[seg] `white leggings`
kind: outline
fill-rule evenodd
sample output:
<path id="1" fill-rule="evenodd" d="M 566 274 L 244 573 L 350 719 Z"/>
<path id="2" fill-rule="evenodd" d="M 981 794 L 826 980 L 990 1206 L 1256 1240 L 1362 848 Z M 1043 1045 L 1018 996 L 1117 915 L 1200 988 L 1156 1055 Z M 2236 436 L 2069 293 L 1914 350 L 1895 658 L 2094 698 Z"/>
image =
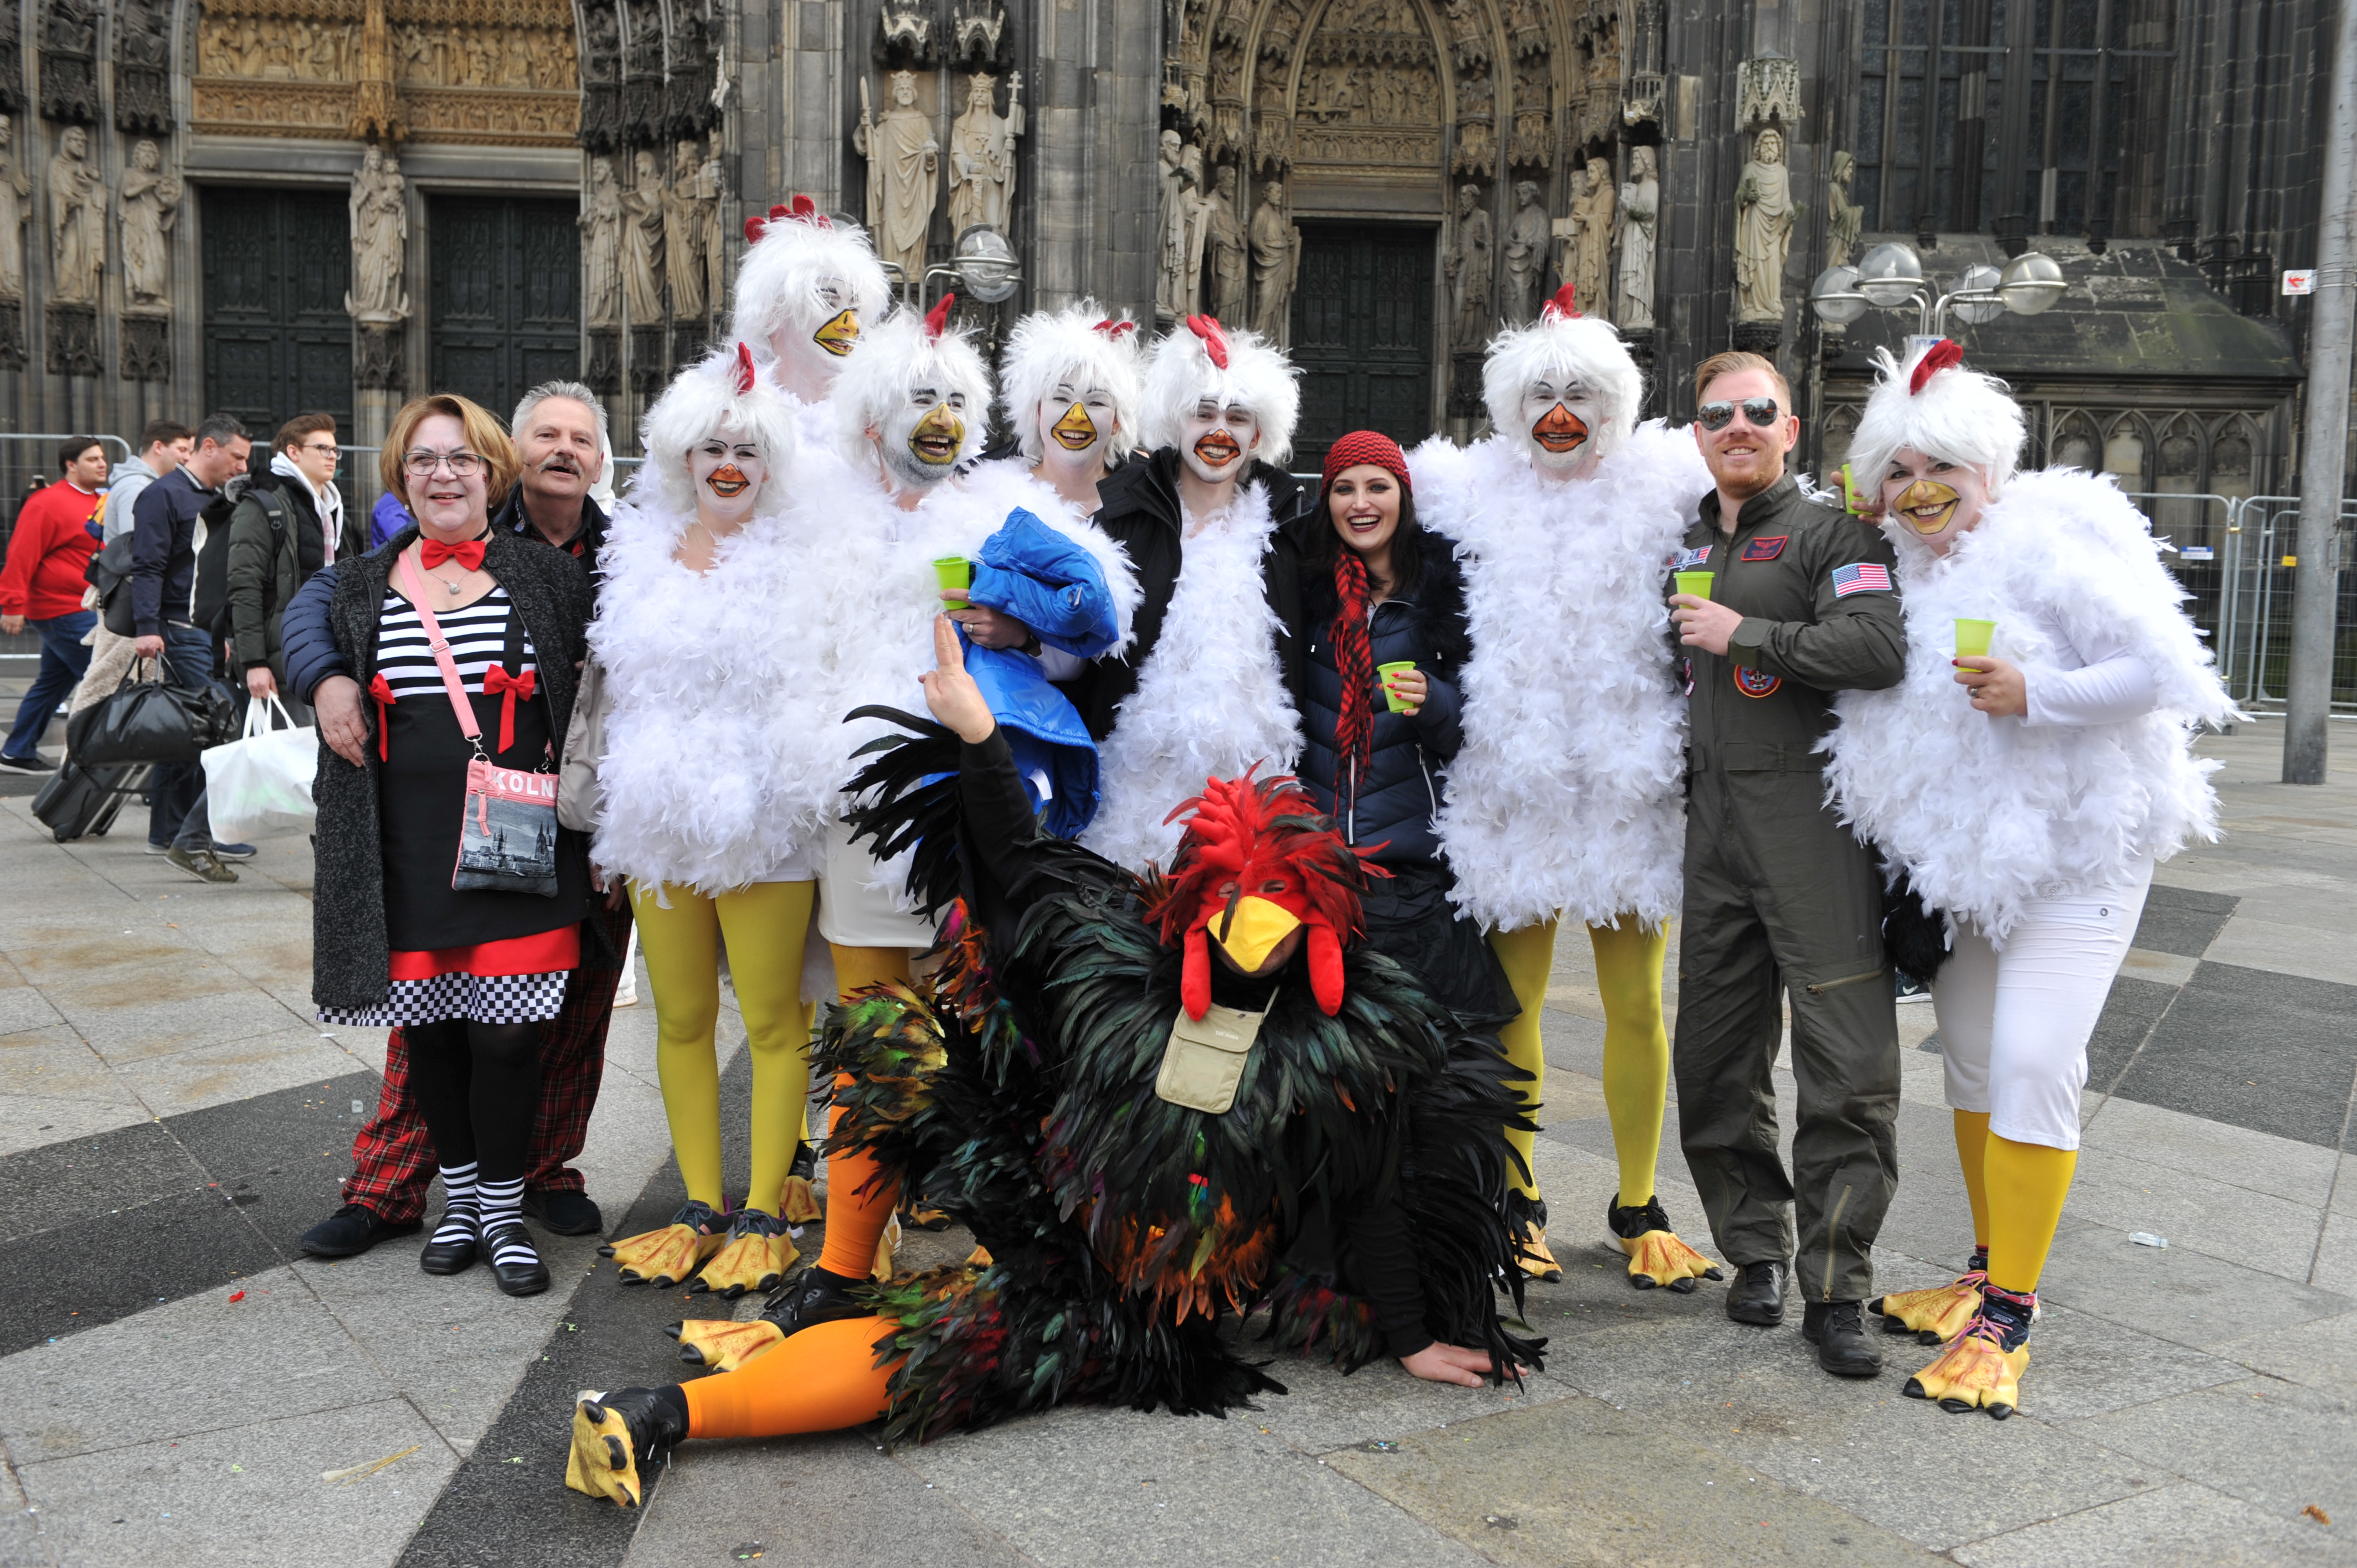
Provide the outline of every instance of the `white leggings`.
<path id="1" fill-rule="evenodd" d="M 1969 920 L 1957 920 L 1953 949 L 1932 990 L 1943 1049 L 1947 1102 L 1952 1109 L 1989 1113 L 1991 1132 L 2008 1140 L 2063 1149 L 2079 1147 L 2081 1095 L 2087 1077 L 2086 1047 L 2114 979 L 2132 942 L 2154 869 L 2149 859 L 2139 862 L 2118 885 L 2031 901 L 2000 950 Z"/>

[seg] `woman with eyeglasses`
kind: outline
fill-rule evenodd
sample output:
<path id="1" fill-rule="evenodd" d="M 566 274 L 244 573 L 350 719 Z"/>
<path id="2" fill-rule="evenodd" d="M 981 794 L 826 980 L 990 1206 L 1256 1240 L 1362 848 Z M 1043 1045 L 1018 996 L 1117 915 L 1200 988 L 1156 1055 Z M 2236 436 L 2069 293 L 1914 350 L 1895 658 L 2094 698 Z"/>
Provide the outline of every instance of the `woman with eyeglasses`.
<path id="1" fill-rule="evenodd" d="M 366 736 L 324 741 L 317 784 L 314 996 L 322 1024 L 403 1030 L 413 1090 L 433 1139 L 447 1195 L 445 1213 L 420 1258 L 427 1273 L 457 1273 L 486 1258 L 500 1290 L 515 1296 L 545 1291 L 551 1278 L 520 1215 L 527 1149 L 539 1101 L 538 1027 L 560 1010 L 568 974 L 576 966 L 589 871 L 583 835 L 553 830 L 554 893 L 454 888 L 465 814 L 486 799 L 469 792 L 469 762 L 554 778 L 583 659 L 590 603 L 587 574 L 573 557 L 490 529 L 489 519 L 518 477 L 518 461 L 506 434 L 490 413 L 461 396 L 439 393 L 406 403 L 393 419 L 380 461 L 385 489 L 403 497 L 415 523 L 365 557 L 339 564 L 328 617 L 336 649 L 351 680 L 374 721 Z M 468 736 L 420 607 L 438 627 L 479 738 Z M 537 821 L 518 828 L 536 841 L 515 846 L 519 861 L 539 853 Z"/>

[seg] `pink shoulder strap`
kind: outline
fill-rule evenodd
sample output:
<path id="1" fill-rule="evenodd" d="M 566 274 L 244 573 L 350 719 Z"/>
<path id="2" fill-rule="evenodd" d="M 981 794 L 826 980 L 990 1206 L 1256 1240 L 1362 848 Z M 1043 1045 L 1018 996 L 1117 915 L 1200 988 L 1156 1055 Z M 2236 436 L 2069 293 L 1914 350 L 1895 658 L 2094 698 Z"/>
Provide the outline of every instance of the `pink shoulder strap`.
<path id="1" fill-rule="evenodd" d="M 480 749 L 480 729 L 438 621 L 427 603 L 422 579 L 407 549 L 398 556 L 398 564 L 414 608 L 425 630 L 445 686 L 463 734 Z"/>

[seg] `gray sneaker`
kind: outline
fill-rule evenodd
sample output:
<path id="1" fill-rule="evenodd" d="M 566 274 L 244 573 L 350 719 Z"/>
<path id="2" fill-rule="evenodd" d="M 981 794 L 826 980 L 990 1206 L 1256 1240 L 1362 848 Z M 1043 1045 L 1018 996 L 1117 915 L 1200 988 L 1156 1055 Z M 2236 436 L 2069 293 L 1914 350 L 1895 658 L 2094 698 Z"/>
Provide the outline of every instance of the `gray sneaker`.
<path id="1" fill-rule="evenodd" d="M 201 880 L 215 884 L 226 884 L 238 882 L 238 874 L 221 862 L 210 849 L 192 852 L 175 846 L 168 851 L 167 857 L 170 863 Z"/>

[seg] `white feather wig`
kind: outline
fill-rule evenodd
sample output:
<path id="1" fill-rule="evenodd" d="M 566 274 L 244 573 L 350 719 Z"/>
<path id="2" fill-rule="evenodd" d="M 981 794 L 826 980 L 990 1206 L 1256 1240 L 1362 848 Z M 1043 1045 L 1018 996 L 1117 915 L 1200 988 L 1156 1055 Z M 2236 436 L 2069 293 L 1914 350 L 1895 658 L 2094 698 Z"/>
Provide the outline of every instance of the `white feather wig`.
<path id="1" fill-rule="evenodd" d="M 668 511 L 692 514 L 695 509 L 694 483 L 685 460 L 691 449 L 728 424 L 751 439 L 759 451 L 766 472 L 756 499 L 756 512 L 767 514 L 784 508 L 787 479 L 797 457 L 794 414 L 786 397 L 755 371 L 750 349 L 740 342 L 682 371 L 642 417 L 641 438 L 647 459 L 630 484 L 634 492 L 651 485 Z"/>
<path id="2" fill-rule="evenodd" d="M 924 317 L 901 309 L 863 337 L 861 347 L 847 361 L 833 390 L 838 446 L 845 460 L 863 472 L 873 472 L 877 452 L 866 431 L 882 428 L 891 412 L 902 405 L 916 386 L 934 386 L 945 398 L 952 392 L 963 394 L 965 435 L 957 459 L 963 465 L 978 456 L 985 444 L 993 389 L 990 372 L 964 331 L 947 328 L 945 307 L 953 296 L 947 296 Z"/>
<path id="3" fill-rule="evenodd" d="M 1531 382 L 1543 378 L 1557 383 L 1575 379 L 1595 388 L 1607 414 L 1604 426 L 1595 436 L 1598 456 L 1609 456 L 1628 444 L 1642 398 L 1642 377 L 1615 329 L 1605 320 L 1573 313 L 1550 301 L 1534 324 L 1501 332 L 1490 344 L 1483 370 L 1483 397 L 1493 428 L 1510 432 L 1521 428 L 1520 403 Z"/>
<path id="4" fill-rule="evenodd" d="M 731 334 L 767 355 L 771 337 L 790 328 L 811 333 L 836 312 L 827 307 L 818 290 L 827 281 L 836 281 L 845 292 L 844 306 L 857 309 L 865 322 L 879 316 L 889 303 L 889 285 L 864 229 L 834 222 L 809 204 L 807 198 L 797 198 L 796 206 L 773 208 L 769 217 L 748 220 L 747 227 L 752 241 L 738 268 Z"/>
<path id="5" fill-rule="evenodd" d="M 1017 432 L 1024 456 L 1036 465 L 1044 456 L 1035 413 L 1060 381 L 1100 388 L 1111 396 L 1119 424 L 1119 439 L 1108 444 L 1107 461 L 1113 465 L 1140 446 L 1142 375 L 1136 325 L 1125 312 L 1116 319 L 1085 298 L 1071 309 L 1037 311 L 1020 319 L 1008 337 L 1002 363 L 1002 410 L 1009 426 Z"/>
<path id="6" fill-rule="evenodd" d="M 1147 447 L 1176 446 L 1186 417 L 1202 398 L 1211 397 L 1251 410 L 1260 422 L 1261 441 L 1253 456 L 1281 468 L 1290 460 L 1299 409 L 1298 372 L 1280 350 L 1249 329 L 1224 328 L 1211 317 L 1191 317 L 1155 344 L 1146 365 L 1143 437 Z"/>
<path id="7" fill-rule="evenodd" d="M 1910 357 L 1903 370 L 1886 349 L 1876 351 L 1882 378 L 1868 400 L 1849 447 L 1853 481 L 1871 495 L 1896 451 L 1905 447 L 1974 468 L 1985 476 L 1993 499 L 2016 473 L 2027 433 L 2022 413 L 2003 381 L 1962 367 L 1959 353 L 1945 338 Z M 1914 389 L 1926 355 L 1939 355 L 1919 390 Z"/>

